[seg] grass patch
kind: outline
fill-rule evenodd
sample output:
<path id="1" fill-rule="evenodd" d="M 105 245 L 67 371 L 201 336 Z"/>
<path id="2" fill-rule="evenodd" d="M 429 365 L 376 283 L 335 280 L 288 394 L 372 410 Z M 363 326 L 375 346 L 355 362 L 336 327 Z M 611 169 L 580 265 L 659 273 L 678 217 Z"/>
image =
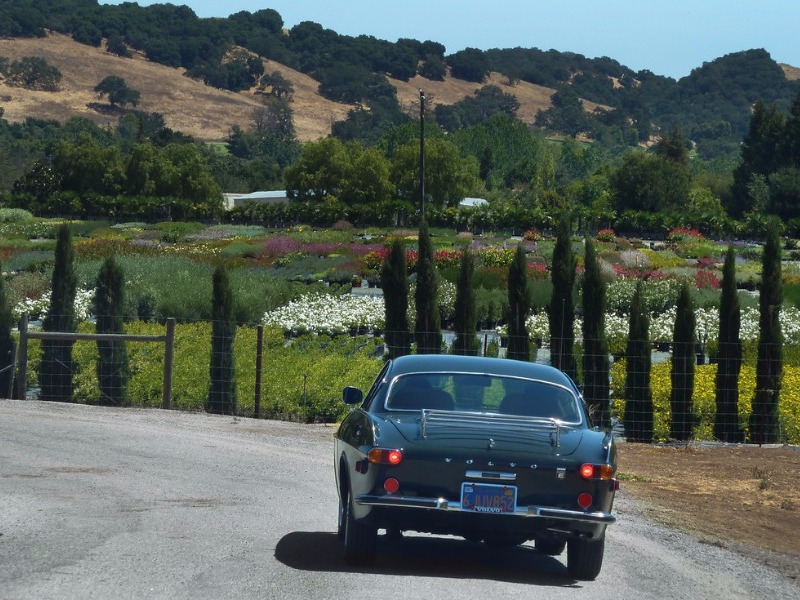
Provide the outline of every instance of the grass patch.
<path id="1" fill-rule="evenodd" d="M 619 472 L 616 477 L 621 481 L 632 482 L 649 483 L 653 482 L 651 478 L 645 476 L 627 473 Z"/>

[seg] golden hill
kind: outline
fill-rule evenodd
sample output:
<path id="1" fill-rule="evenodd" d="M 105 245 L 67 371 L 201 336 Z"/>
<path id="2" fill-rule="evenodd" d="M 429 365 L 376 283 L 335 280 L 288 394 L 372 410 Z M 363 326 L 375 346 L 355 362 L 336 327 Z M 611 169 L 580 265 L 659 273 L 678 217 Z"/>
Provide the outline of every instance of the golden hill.
<path id="1" fill-rule="evenodd" d="M 780 63 L 780 67 L 782 68 L 787 79 L 791 81 L 800 80 L 800 69 L 787 64 Z"/>
<path id="2" fill-rule="evenodd" d="M 54 33 L 44 39 L 0 39 L 0 55 L 12 61 L 28 56 L 40 56 L 62 73 L 61 89 L 57 92 L 33 91 L 7 85 L 0 79 L 0 105 L 8 122 L 19 122 L 28 117 L 65 121 L 73 117 L 84 117 L 104 126 L 115 126 L 119 115 L 99 112 L 91 107 L 100 101 L 93 88 L 106 76 L 115 75 L 123 78 L 128 86 L 141 92 L 139 110 L 162 113 L 168 127 L 204 141 L 224 140 L 234 124 L 247 129 L 252 121 L 253 110 L 261 104 L 252 92 L 235 93 L 214 88 L 184 76 L 183 70 L 150 62 L 138 55 L 131 59 L 121 58 L 96 48 L 74 42 L 69 36 Z M 328 100 L 319 95 L 317 82 L 305 75 L 278 63 L 266 60 L 265 72 L 278 71 L 293 84 L 295 89 L 293 107 L 298 138 L 304 141 L 322 138 L 330 134 L 332 122 L 345 119 L 352 106 Z M 408 82 L 389 80 L 397 88 L 400 104 L 409 110 L 418 102 L 418 89 L 423 88 L 433 107 L 437 103 L 451 104 L 473 94 L 481 85 L 448 77 L 445 82 L 434 82 L 418 76 Z M 485 84 L 492 84 L 517 97 L 520 103 L 518 115 L 524 122 L 532 123 L 538 110 L 549 108 L 554 90 L 525 82 L 509 85 L 504 76 L 494 72 Z M 585 108 L 591 111 L 599 105 L 585 101 Z"/>

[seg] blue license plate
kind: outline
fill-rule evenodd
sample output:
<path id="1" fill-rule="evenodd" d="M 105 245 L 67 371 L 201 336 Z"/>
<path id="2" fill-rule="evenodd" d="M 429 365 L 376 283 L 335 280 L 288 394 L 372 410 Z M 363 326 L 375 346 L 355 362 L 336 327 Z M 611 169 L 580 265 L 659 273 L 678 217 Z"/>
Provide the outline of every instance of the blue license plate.
<path id="1" fill-rule="evenodd" d="M 461 505 L 463 510 L 467 511 L 493 514 L 514 513 L 516 506 L 517 486 L 464 482 L 461 491 Z"/>

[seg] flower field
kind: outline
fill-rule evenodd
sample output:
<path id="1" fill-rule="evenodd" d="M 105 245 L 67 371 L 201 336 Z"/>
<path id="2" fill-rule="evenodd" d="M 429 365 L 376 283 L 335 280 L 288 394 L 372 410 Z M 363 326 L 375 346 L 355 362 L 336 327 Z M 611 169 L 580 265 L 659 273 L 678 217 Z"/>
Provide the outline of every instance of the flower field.
<path id="1" fill-rule="evenodd" d="M 326 231 L 299 225 L 272 231 L 262 227 L 190 223 L 136 223 L 68 222 L 73 232 L 79 289 L 75 307 L 83 330 L 90 331 L 92 298 L 98 267 L 106 256 L 116 256 L 126 274 L 126 330 L 132 333 L 150 331 L 169 316 L 179 321 L 176 366 L 176 406 L 201 410 L 207 390 L 211 273 L 220 260 L 229 266 L 235 301 L 235 317 L 240 326 L 236 344 L 239 409 L 245 415 L 252 407 L 254 325 L 263 324 L 269 332 L 269 362 L 274 360 L 268 386 L 275 384 L 267 413 L 295 418 L 336 418 L 342 412 L 338 389 L 347 382 L 367 386 L 378 368 L 385 309 L 380 295 L 351 294 L 351 286 L 376 285 L 388 242 L 399 237 L 405 245 L 410 281 L 408 323 L 414 325 L 414 286 L 417 255 L 415 230 L 358 230 L 346 222 Z M 624 353 L 628 332 L 628 312 L 637 281 L 644 281 L 643 302 L 651 316 L 650 337 L 655 347 L 668 351 L 675 320 L 675 299 L 683 281 L 692 285 L 699 350 L 712 357 L 716 352 L 721 259 L 728 245 L 710 241 L 694 230 L 676 230 L 660 242 L 621 239 L 609 228 L 595 236 L 601 270 L 608 283 L 605 327 L 611 354 L 616 357 L 612 374 L 614 409 L 623 416 Z M 515 237 L 501 233 L 473 234 L 433 229 L 442 323 L 453 317 L 457 274 L 462 253 L 468 248 L 476 257 L 475 285 L 478 317 L 483 328 L 496 327 L 501 337 L 505 332 L 507 270 L 517 245 L 522 244 L 528 255 L 528 277 L 534 309 L 527 320 L 530 337 L 546 348 L 550 332 L 546 308 L 551 290 L 549 276 L 554 242 L 537 231 Z M 26 312 L 35 318 L 47 312 L 54 231 L 63 221 L 37 219 L 21 213 L 6 221 L 0 208 L 0 228 L 4 236 L 0 249 L 4 282 L 14 315 Z M 785 300 L 780 312 L 786 356 L 780 408 L 784 439 L 800 444 L 800 359 L 800 263 L 783 261 Z M 754 384 L 755 347 L 758 339 L 758 299 L 750 293 L 759 278 L 759 245 L 737 243 L 737 272 L 742 308 L 741 338 L 745 346 L 745 362 L 740 381 L 740 422 L 746 426 Z M 159 346 L 131 346 L 131 397 L 148 406 L 160 403 Z M 697 366 L 694 399 L 697 439 L 710 439 L 714 412 L 714 363 Z M 668 361 L 653 364 L 651 378 L 656 410 L 656 435 L 663 440 L 668 433 L 670 380 Z M 93 344 L 79 343 L 75 346 L 79 359 L 76 400 L 92 403 L 97 393 Z M 581 238 L 572 240 L 578 261 L 577 278 L 583 274 Z M 575 321 L 576 353 L 581 353 L 581 315 Z M 31 382 L 35 384 L 36 350 L 32 350 Z"/>

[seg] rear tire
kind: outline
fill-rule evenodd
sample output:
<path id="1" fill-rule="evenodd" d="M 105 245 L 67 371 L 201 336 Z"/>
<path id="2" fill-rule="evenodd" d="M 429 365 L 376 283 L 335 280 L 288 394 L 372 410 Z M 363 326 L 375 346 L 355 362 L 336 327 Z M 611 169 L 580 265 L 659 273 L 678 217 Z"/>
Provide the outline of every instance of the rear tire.
<path id="1" fill-rule="evenodd" d="M 557 556 L 562 554 L 566 546 L 566 540 L 537 540 L 535 542 L 535 548 L 539 553 L 551 556 Z"/>
<path id="2" fill-rule="evenodd" d="M 353 515 L 353 501 L 349 489 L 345 497 L 342 501 L 344 511 L 342 516 L 343 532 L 344 559 L 346 563 L 355 566 L 364 566 L 373 563 L 377 536 L 377 528 L 357 522 Z"/>
<path id="3" fill-rule="evenodd" d="M 575 539 L 569 540 L 567 548 L 567 562 L 569 574 L 576 579 L 581 580 L 594 580 L 599 574 L 601 570 L 604 554 L 605 533 L 598 541 L 590 541 L 582 539 Z"/>

